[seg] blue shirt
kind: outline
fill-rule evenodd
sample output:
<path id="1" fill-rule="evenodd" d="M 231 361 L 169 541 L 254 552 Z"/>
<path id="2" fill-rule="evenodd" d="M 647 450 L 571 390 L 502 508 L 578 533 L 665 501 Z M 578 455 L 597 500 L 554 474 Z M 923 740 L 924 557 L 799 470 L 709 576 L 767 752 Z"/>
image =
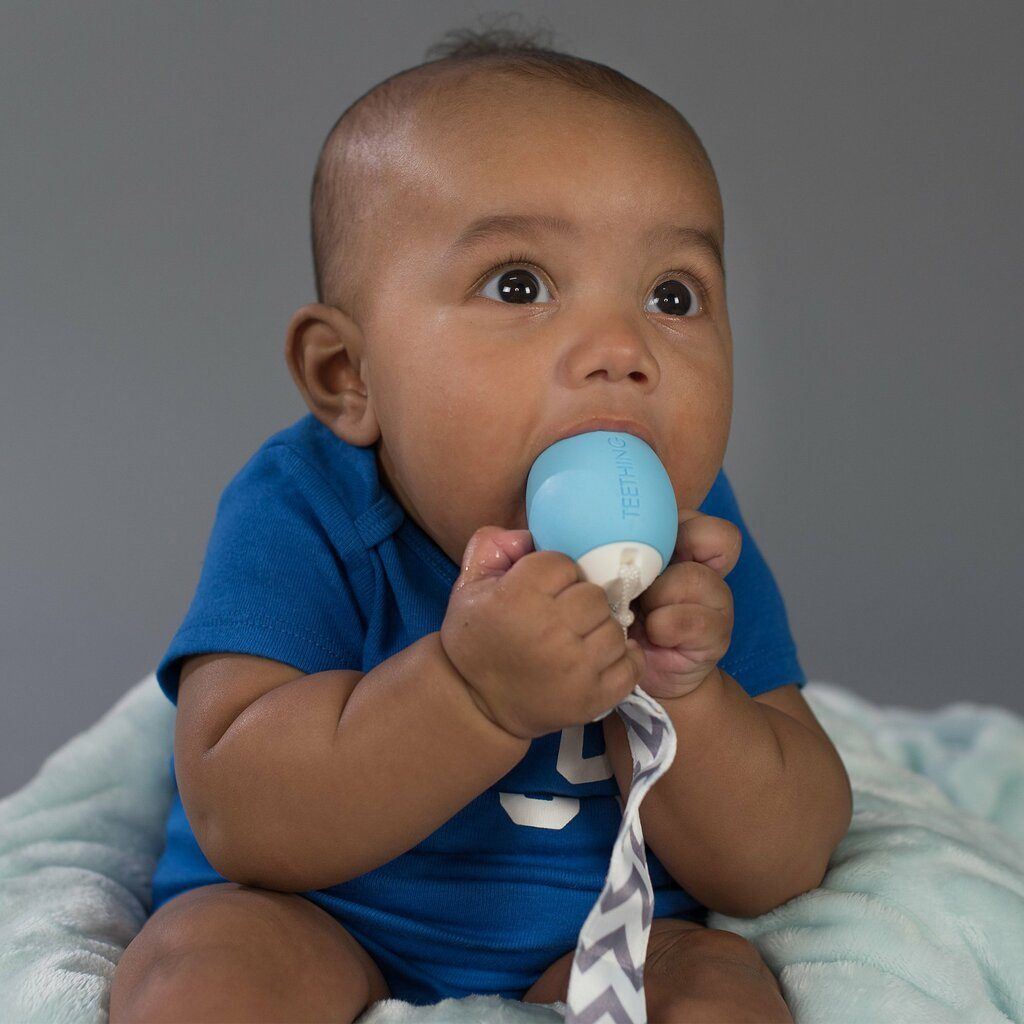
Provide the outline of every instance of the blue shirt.
<path id="1" fill-rule="evenodd" d="M 176 703 L 182 659 L 205 652 L 243 652 L 287 663 L 308 674 L 330 669 L 369 670 L 440 626 L 460 567 L 409 517 L 378 476 L 375 449 L 348 445 L 309 414 L 265 440 L 221 495 L 196 593 L 156 672 L 159 686 Z M 604 883 L 612 844 L 621 822 L 621 802 L 599 721 L 540 736 L 512 770 L 409 851 L 353 880 L 308 895 L 348 927 L 379 958 L 390 956 L 407 965 L 429 958 L 435 993 L 505 992 L 515 999 L 556 956 L 569 950 Z M 788 683 L 805 684 L 780 592 L 743 520 L 723 470 L 699 510 L 735 522 L 744 538 L 738 563 L 726 578 L 734 598 L 734 626 L 730 648 L 719 664 L 752 696 Z M 225 880 L 212 869 L 196 842 L 175 787 L 164 852 L 153 880 L 153 910 L 184 889 Z M 655 916 L 699 916 L 704 907 L 678 886 L 648 847 L 647 858 L 655 894 Z"/>

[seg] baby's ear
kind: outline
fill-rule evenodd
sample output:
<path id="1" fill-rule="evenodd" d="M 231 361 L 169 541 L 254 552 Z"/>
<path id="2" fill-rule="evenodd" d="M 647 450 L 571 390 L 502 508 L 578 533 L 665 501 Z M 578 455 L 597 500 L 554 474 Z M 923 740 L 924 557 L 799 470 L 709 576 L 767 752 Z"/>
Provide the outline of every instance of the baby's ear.
<path id="1" fill-rule="evenodd" d="M 286 333 L 285 356 L 291 375 L 312 413 L 341 439 L 360 447 L 373 445 L 381 434 L 368 390 L 360 374 L 364 340 L 362 333 L 354 321 L 341 310 L 319 303 L 303 305 L 291 317 Z"/>

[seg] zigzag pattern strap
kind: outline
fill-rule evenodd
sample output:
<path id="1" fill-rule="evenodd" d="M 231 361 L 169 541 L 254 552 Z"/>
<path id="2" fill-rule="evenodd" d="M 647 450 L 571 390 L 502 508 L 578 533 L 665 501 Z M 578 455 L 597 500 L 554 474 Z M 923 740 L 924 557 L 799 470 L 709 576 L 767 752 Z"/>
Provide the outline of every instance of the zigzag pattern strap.
<path id="1" fill-rule="evenodd" d="M 653 911 L 654 897 L 646 859 L 639 809 L 643 796 L 670 767 L 676 753 L 676 735 L 671 721 L 660 704 L 638 687 L 615 708 L 625 725 L 633 762 L 633 781 L 613 849 L 604 887 L 581 929 L 571 968 L 564 1024 L 648 1024 L 643 976 Z"/>

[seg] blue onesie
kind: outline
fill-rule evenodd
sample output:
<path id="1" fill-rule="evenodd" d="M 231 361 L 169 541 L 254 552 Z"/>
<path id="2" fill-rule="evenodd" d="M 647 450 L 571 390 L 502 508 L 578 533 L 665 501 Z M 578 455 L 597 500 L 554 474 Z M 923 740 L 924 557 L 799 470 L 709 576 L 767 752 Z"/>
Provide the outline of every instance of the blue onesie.
<path id="1" fill-rule="evenodd" d="M 442 625 L 451 589 L 461 569 L 407 514 L 378 477 L 375 450 L 348 445 L 309 414 L 266 440 L 225 489 L 219 503 L 196 593 L 156 672 L 160 688 L 175 705 L 182 659 L 206 652 L 246 652 L 287 663 L 308 674 L 341 667 L 365 672 Z M 301 894 L 334 916 L 376 960 L 394 997 L 421 1005 L 477 993 L 519 999 L 551 963 L 575 947 L 579 930 L 603 886 L 622 808 L 611 764 L 605 755 L 602 725 L 599 721 L 540 736 L 512 770 L 409 851 L 344 884 Z M 743 532 L 742 555 L 727 579 L 735 599 L 732 643 L 720 665 L 752 696 L 782 685 L 805 682 L 775 579 L 745 527 L 730 485 L 721 471 L 700 510 L 733 521 Z M 207 862 L 190 828 L 175 784 L 164 850 L 153 876 L 153 910 L 185 890 L 225 880 Z M 647 856 L 655 898 L 655 915 L 705 920 L 707 910 L 676 884 L 648 846 Z"/>

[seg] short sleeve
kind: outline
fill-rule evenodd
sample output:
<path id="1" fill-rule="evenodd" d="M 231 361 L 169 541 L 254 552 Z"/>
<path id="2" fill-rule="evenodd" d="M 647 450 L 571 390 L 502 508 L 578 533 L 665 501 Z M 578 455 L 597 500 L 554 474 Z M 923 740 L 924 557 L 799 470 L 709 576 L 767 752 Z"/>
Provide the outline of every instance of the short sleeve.
<path id="1" fill-rule="evenodd" d="M 345 566 L 316 512 L 328 485 L 288 446 L 279 444 L 261 448 L 226 487 L 219 501 L 197 588 L 186 615 L 157 668 L 156 677 L 162 691 L 176 706 L 182 660 L 201 653 L 230 652 L 257 655 L 290 664 L 308 674 L 335 668 L 361 669 L 365 625 Z M 344 518 L 336 499 L 335 519 Z"/>
<path id="2" fill-rule="evenodd" d="M 741 530 L 742 548 L 737 564 L 725 578 L 732 592 L 734 608 L 734 623 L 731 644 L 719 665 L 752 696 L 793 682 L 802 688 L 808 680 L 799 662 L 783 599 L 772 573 L 743 519 L 735 496 L 723 468 L 699 511 L 729 520 Z"/>

